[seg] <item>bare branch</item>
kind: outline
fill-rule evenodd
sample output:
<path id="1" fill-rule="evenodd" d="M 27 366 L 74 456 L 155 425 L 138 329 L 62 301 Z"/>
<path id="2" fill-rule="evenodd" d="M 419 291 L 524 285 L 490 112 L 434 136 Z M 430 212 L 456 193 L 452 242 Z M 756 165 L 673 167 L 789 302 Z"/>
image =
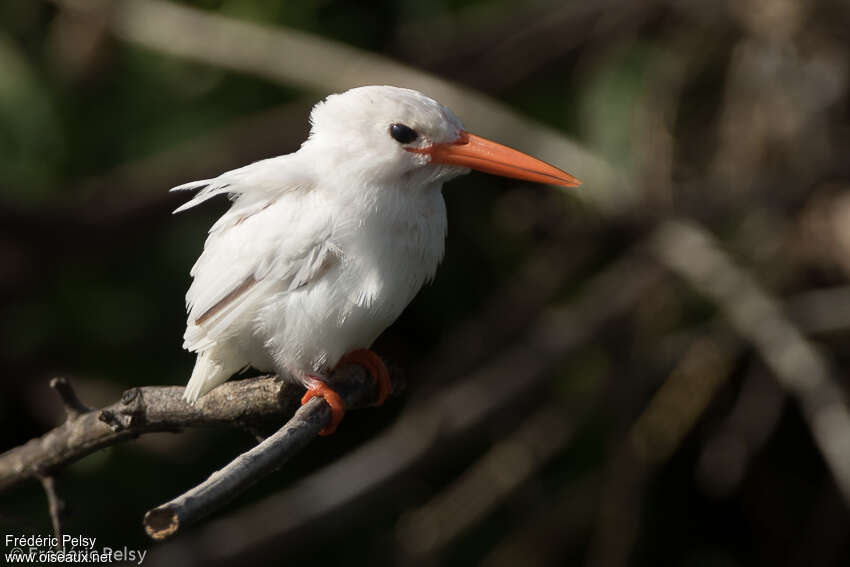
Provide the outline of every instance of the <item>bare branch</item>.
<path id="1" fill-rule="evenodd" d="M 133 388 L 124 392 L 120 401 L 98 410 L 92 410 L 81 413 L 40 437 L 0 454 L 0 492 L 28 478 L 45 475 L 76 461 L 98 449 L 134 438 L 141 434 L 158 431 L 173 431 L 192 426 L 230 425 L 248 422 L 260 422 L 284 418 L 292 414 L 296 408 L 303 389 L 269 376 L 224 383 L 192 405 L 182 401 L 183 387 L 173 386 L 149 386 Z"/>
<path id="2" fill-rule="evenodd" d="M 330 408 L 322 399 L 314 398 L 300 408 L 282 428 L 252 449 L 243 453 L 223 468 L 213 473 L 207 480 L 167 503 L 147 512 L 144 519 L 145 530 L 153 539 L 162 540 L 176 533 L 179 528 L 204 517 L 233 499 L 259 480 L 278 469 L 291 457 L 310 442 L 330 421 Z M 351 365 L 344 368 L 348 371 L 334 373 L 331 382 L 350 410 L 372 403 L 377 396 L 375 382 L 362 366 Z"/>

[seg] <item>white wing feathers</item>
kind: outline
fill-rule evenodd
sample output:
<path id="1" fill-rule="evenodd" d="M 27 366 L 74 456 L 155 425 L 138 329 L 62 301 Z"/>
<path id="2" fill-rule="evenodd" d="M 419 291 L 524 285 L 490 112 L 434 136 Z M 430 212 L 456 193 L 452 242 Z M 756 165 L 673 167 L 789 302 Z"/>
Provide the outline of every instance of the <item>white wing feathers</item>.
<path id="1" fill-rule="evenodd" d="M 204 188 L 193 198 L 174 212 L 178 212 L 195 206 L 216 195 L 227 193 L 235 200 L 230 209 L 211 228 L 202 253 L 191 270 L 193 280 L 186 297 L 189 315 L 183 347 L 199 355 L 184 397 L 191 402 L 224 381 L 246 364 L 244 357 L 237 354 L 240 339 L 251 338 L 258 310 L 274 296 L 302 287 L 320 276 L 338 257 L 331 242 L 332 226 L 327 210 L 307 179 L 292 179 L 291 172 L 291 154 L 256 163 L 224 174 L 218 178 L 181 185 L 173 190 Z"/>
<path id="2" fill-rule="evenodd" d="M 183 346 L 189 350 L 196 352 L 209 350 L 212 346 L 242 332 L 253 319 L 258 303 L 274 294 L 293 290 L 305 285 L 321 274 L 334 257 L 331 242 L 331 222 L 317 223 L 291 213 L 303 206 L 295 203 L 299 196 L 290 194 L 263 208 L 253 215 L 228 225 L 220 225 L 207 239 L 204 250 L 192 270 L 193 281 L 187 293 L 188 323 Z M 262 222 L 262 218 L 271 215 L 280 223 Z M 246 315 L 250 320 L 239 320 Z"/>
<path id="3" fill-rule="evenodd" d="M 300 169 L 294 165 L 294 153 L 255 162 L 246 166 L 226 172 L 215 178 L 194 181 L 171 188 L 170 192 L 201 189 L 193 198 L 173 211 L 175 214 L 196 206 L 217 195 L 228 194 L 233 200 L 241 196 L 246 196 L 243 206 L 252 204 L 259 200 L 271 199 L 283 192 L 293 190 L 304 184 L 306 180 L 295 178 L 293 174 Z"/>

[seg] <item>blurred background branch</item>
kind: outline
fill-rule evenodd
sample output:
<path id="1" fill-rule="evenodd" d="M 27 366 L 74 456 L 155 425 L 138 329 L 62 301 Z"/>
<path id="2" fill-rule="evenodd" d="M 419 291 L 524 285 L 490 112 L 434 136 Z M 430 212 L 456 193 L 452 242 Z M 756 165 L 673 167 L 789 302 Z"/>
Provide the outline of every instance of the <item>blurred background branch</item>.
<path id="1" fill-rule="evenodd" d="M 797 398 L 814 437 L 846 502 L 850 503 L 850 414 L 842 391 L 833 379 L 829 363 L 781 312 L 775 300 L 767 295 L 749 275 L 734 265 L 705 231 L 693 224 L 671 222 L 658 228 L 655 247 L 662 260 L 695 287 L 718 303 L 731 323 L 742 336 L 752 342 L 781 385 Z"/>
<path id="2" fill-rule="evenodd" d="M 615 196 L 610 190 L 615 180 L 614 173 L 608 164 L 552 129 L 523 117 L 480 93 L 443 80 L 435 76 L 358 49 L 282 27 L 271 28 L 223 17 L 160 0 L 111 0 L 105 3 L 80 0 L 55 0 L 61 6 L 107 22 L 107 27 L 122 39 L 170 54 L 245 73 L 250 73 L 286 85 L 298 86 L 324 95 L 358 86 L 394 82 L 423 92 L 447 105 L 485 136 L 507 141 L 545 159 L 565 161 L 582 164 L 576 174 L 596 189 L 586 197 L 618 211 L 627 204 L 628 194 L 621 189 Z"/>

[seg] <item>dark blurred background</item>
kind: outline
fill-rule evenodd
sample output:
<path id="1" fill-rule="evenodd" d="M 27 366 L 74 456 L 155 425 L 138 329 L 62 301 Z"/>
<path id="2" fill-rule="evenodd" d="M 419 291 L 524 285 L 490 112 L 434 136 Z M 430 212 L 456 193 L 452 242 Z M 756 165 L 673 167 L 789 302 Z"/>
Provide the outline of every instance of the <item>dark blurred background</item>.
<path id="1" fill-rule="evenodd" d="M 61 403 L 47 384 L 53 376 L 69 376 L 87 405 L 113 403 L 128 386 L 186 383 L 194 358 L 180 349 L 188 273 L 211 223 L 228 206 L 224 199 L 177 217 L 170 214 L 184 196 L 168 195 L 172 186 L 296 149 L 306 133 L 309 106 L 329 93 L 370 82 L 419 88 L 454 109 L 468 128 L 552 161 L 585 181 L 581 189 L 566 191 L 472 173 L 445 187 L 450 225 L 446 259 L 437 277 L 374 346 L 406 379 L 406 392 L 380 409 L 348 413 L 337 435 L 314 442 L 292 462 L 211 518 L 158 545 L 147 539 L 140 524 L 145 511 L 188 489 L 255 442 L 239 428 L 152 435 L 95 453 L 64 470 L 58 482 L 71 512 L 67 529 L 107 545 L 150 548 L 146 565 L 314 564 L 381 565 L 850 565 L 850 419 L 847 408 L 850 313 L 850 3 L 843 0 L 603 1 L 404 0 L 363 5 L 333 0 L 59 1 L 11 0 L 0 7 L 0 451 L 22 444 L 62 421 Z M 46 499 L 37 481 L 0 493 L 0 532 L 49 534 Z"/>

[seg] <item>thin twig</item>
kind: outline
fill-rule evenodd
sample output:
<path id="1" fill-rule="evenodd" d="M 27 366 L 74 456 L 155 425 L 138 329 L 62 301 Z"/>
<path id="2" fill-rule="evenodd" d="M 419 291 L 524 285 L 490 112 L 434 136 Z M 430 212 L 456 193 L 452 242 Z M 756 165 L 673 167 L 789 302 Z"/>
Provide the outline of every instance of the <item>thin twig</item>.
<path id="1" fill-rule="evenodd" d="M 58 494 L 56 486 L 55 477 L 48 475 L 39 476 L 39 478 L 47 498 L 49 511 L 51 518 L 54 534 L 58 543 L 57 546 L 61 546 L 63 530 L 63 524 L 66 512 L 66 505 L 64 501 Z"/>
<path id="2" fill-rule="evenodd" d="M 54 389 L 59 395 L 62 401 L 66 411 L 67 420 L 75 420 L 78 416 L 92 410 L 81 402 L 68 379 L 63 377 L 54 377 L 49 383 L 50 387 Z"/>

